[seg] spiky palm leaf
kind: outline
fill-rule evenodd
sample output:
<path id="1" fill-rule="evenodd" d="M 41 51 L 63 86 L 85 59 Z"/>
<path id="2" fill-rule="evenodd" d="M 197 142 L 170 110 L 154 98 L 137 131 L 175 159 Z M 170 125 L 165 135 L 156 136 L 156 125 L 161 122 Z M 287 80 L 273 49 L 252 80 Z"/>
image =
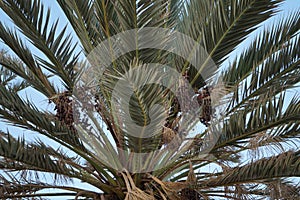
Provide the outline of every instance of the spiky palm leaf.
<path id="1" fill-rule="evenodd" d="M 71 94 L 81 73 L 80 66 L 84 65 L 83 60 L 102 42 L 119 33 L 136 28 L 158 27 L 181 32 L 197 41 L 205 50 L 210 58 L 218 65 L 224 64 L 231 53 L 263 22 L 270 18 L 277 12 L 281 0 L 192 0 L 188 1 L 180 0 L 89 0 L 57 0 L 56 3 L 64 14 L 64 18 L 69 25 L 61 26 L 52 6 L 49 10 L 41 0 L 0 0 L 0 9 L 13 21 L 13 26 L 9 26 L 5 20 L 0 20 L 0 39 L 9 51 L 1 51 L 0 60 L 0 117 L 5 123 L 21 128 L 13 131 L 1 130 L 0 141 L 0 198 L 28 198 L 54 196 L 70 196 L 97 199 L 206 199 L 219 197 L 233 199 L 262 198 L 299 198 L 299 185 L 284 178 L 300 176 L 299 151 L 286 147 L 290 145 L 299 146 L 299 133 L 300 107 L 299 96 L 290 97 L 289 91 L 299 85 L 299 11 L 263 31 L 244 52 L 240 53 L 228 67 L 221 73 L 214 71 L 212 75 L 220 75 L 218 80 L 224 83 L 223 91 L 218 94 L 224 98 L 226 107 L 218 122 L 220 136 L 216 144 L 212 146 L 208 156 L 196 156 L 203 153 L 203 141 L 211 130 L 212 124 L 197 134 L 187 145 L 185 141 L 174 156 L 174 151 L 165 151 L 158 153 L 150 153 L 156 149 L 164 149 L 170 139 L 176 138 L 181 139 L 177 132 L 179 126 L 189 128 L 193 124 L 199 124 L 199 119 L 189 121 L 185 121 L 178 117 L 182 109 L 174 95 L 167 88 L 154 85 L 147 85 L 141 88 L 133 83 L 130 87 L 134 93 L 130 99 L 129 111 L 135 123 L 144 126 L 151 122 L 149 116 L 166 117 L 168 122 L 158 128 L 150 129 L 163 133 L 161 137 L 143 139 L 139 138 L 151 130 L 141 129 L 139 137 L 133 137 L 129 134 L 136 131 L 135 127 L 125 126 L 121 123 L 127 117 L 121 109 L 114 110 L 113 100 L 114 96 L 113 91 L 118 81 L 127 79 L 134 80 L 150 79 L 165 81 L 167 72 L 163 67 L 160 72 L 152 71 L 147 63 L 158 63 L 170 66 L 183 75 L 196 92 L 210 82 L 187 60 L 179 56 L 163 50 L 149 49 L 141 49 L 130 52 L 117 59 L 106 69 L 104 77 L 97 83 L 96 108 L 104 126 L 100 125 L 91 113 L 86 113 L 94 123 L 95 135 L 74 123 Z M 22 96 L 19 92 L 32 88 L 57 107 L 55 111 L 46 111 Z M 48 137 L 47 141 L 29 141 L 25 133 L 24 138 L 14 138 L 14 132 L 24 129 Z M 135 165 L 154 170 L 147 173 L 129 173 L 116 157 L 126 160 L 129 168 Z M 98 189 L 97 191 L 76 187 L 70 185 L 73 179 L 78 179 Z M 133 152 L 150 152 L 143 162 L 139 163 Z M 258 156 L 251 157 L 251 161 L 244 163 L 240 160 L 250 152 L 256 152 Z M 168 112 L 149 109 L 157 104 L 163 105 Z M 183 51 L 189 51 L 194 47 L 187 44 L 180 45 Z M 43 192 L 50 188 L 67 191 L 60 193 Z M 204 172 L 210 165 L 214 165 L 217 172 Z M 123 90 L 118 93 L 118 98 L 127 99 L 127 95 Z M 138 75 L 124 73 L 133 69 L 140 70 Z M 52 142 L 59 145 L 58 149 L 51 147 Z M 207 60 L 198 68 L 203 70 Z M 99 156 L 105 157 L 110 163 L 105 162 Z M 262 152 L 267 152 L 267 156 L 259 156 Z M 55 83 L 51 81 L 59 79 L 60 83 Z M 201 104 L 209 101 L 202 99 Z M 49 181 L 49 174 L 52 179 L 57 181 Z M 44 180 L 41 175 L 48 176 Z"/>

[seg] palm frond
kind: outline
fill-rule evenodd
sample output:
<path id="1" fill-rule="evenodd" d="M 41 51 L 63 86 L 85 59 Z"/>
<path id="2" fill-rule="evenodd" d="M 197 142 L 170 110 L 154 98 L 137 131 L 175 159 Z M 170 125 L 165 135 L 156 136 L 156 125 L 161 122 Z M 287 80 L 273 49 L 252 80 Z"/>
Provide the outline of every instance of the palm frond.
<path id="1" fill-rule="evenodd" d="M 19 172 L 20 176 L 19 180 L 31 180 L 33 177 L 37 180 L 39 180 L 39 172 L 54 174 L 54 178 L 55 182 L 61 180 L 65 183 L 75 178 L 82 180 L 103 190 L 107 190 L 108 186 L 98 180 L 98 175 L 91 171 L 86 167 L 79 163 L 78 160 L 68 156 L 59 150 L 56 150 L 48 146 L 45 146 L 42 142 L 26 144 L 24 139 L 16 139 L 8 134 L 1 134 L 1 149 L 0 156 L 2 157 L 0 163 L 0 168 L 9 172 Z"/>
<path id="2" fill-rule="evenodd" d="M 2 85 L 0 85 L 0 93 L 1 97 L 0 101 L 1 107 L 0 114 L 1 118 L 5 120 L 9 123 L 16 126 L 30 130 L 35 131 L 48 137 L 56 141 L 60 141 L 62 144 L 67 143 L 74 145 L 78 148 L 82 149 L 83 148 L 76 134 L 70 130 L 69 130 L 67 126 L 63 124 L 55 118 L 53 114 L 44 112 L 39 110 L 35 105 L 28 101 L 23 100 L 16 91 L 10 90 Z M 51 119 L 49 122 L 49 118 Z"/>
<path id="3" fill-rule="evenodd" d="M 54 87 L 47 78 L 47 77 L 40 67 L 35 61 L 34 57 L 30 50 L 25 45 L 15 32 L 10 29 L 6 28 L 1 21 L 0 26 L 0 37 L 4 42 L 18 57 L 18 59 L 12 57 L 7 54 L 1 57 L 0 64 L 25 80 L 29 83 L 37 90 L 46 96 L 49 97 L 53 96 L 56 93 Z"/>
<path id="4" fill-rule="evenodd" d="M 300 109 L 300 104 L 299 100 L 296 95 L 291 101 L 289 106 L 285 109 L 283 108 L 284 96 L 280 96 L 279 98 L 275 97 L 271 97 L 261 100 L 253 101 L 251 106 L 235 112 L 230 115 L 228 119 L 225 119 L 224 124 L 224 132 L 220 136 L 219 140 L 217 144 L 214 148 L 215 149 L 229 145 L 235 145 L 239 146 L 248 141 L 247 139 L 261 132 L 265 132 L 265 134 L 270 134 L 270 130 L 277 131 L 287 129 L 295 130 L 299 121 L 300 114 L 299 113 Z M 283 137 L 285 133 L 287 138 L 289 133 L 282 132 L 281 133 Z M 276 133 L 280 136 L 280 131 Z M 294 132 L 289 132 L 292 134 Z"/>
<path id="5" fill-rule="evenodd" d="M 131 147 L 135 149 L 152 148 L 145 145 L 148 139 L 154 139 L 149 135 L 157 135 L 158 133 L 152 131 L 161 131 L 162 121 L 164 118 L 163 113 L 158 113 L 159 109 L 150 111 L 155 104 L 162 104 L 161 100 L 165 90 L 158 88 L 161 86 L 155 85 L 150 85 L 158 82 L 159 76 L 155 69 L 151 69 L 147 66 L 141 67 L 137 67 L 139 63 L 132 63 L 130 67 L 130 71 L 123 76 L 119 77 L 118 88 L 115 88 L 114 81 L 110 83 L 108 81 L 105 85 L 108 90 L 119 92 L 113 98 L 119 97 L 123 101 L 119 102 L 116 98 L 112 100 L 117 102 L 114 105 L 115 113 L 117 117 L 116 121 L 119 125 L 120 131 L 127 135 Z M 135 137 L 144 141 L 140 144 L 133 141 Z M 133 134 L 136 136 L 132 138 L 129 134 Z M 129 105 L 129 112 L 125 111 Z M 147 74 L 147 76 L 143 76 L 142 74 Z M 151 122 L 152 126 L 148 126 Z M 122 125 L 126 123 L 126 127 Z M 133 95 L 132 97 L 128 95 Z"/>
<path id="6" fill-rule="evenodd" d="M 9 89 L 18 92 L 28 87 L 30 85 L 26 81 L 22 79 L 20 80 L 17 75 L 10 70 L 7 69 L 2 66 L 0 66 L 0 70 L 1 74 L 0 79 L 0 84 L 3 84 L 1 85 L 11 88 Z M 7 58 L 6 52 L 0 52 L 0 64 L 3 60 L 3 57 L 5 57 Z"/>
<path id="7" fill-rule="evenodd" d="M 98 44 L 98 40 L 103 38 L 104 32 L 98 29 L 102 26 L 98 19 L 105 19 L 100 16 L 95 15 L 96 6 L 96 1 L 89 1 L 81 0 L 77 1 L 63 0 L 57 0 L 57 2 L 63 11 L 80 41 L 81 44 L 84 50 L 88 53 L 92 51 L 94 47 Z M 111 6 L 110 2 L 107 3 Z M 108 4 L 103 3 L 104 5 Z"/>
<path id="8" fill-rule="evenodd" d="M 67 34 L 66 30 L 67 26 L 64 27 L 58 35 L 54 35 L 58 33 L 58 20 L 51 24 L 50 21 L 51 14 L 49 9 L 45 13 L 45 7 L 41 4 L 40 0 L 31 0 L 25 3 L 22 1 L 6 0 L 8 1 L 1 1 L 0 6 L 3 11 L 9 16 L 22 33 L 29 39 L 31 43 L 45 55 L 49 61 L 44 59 L 40 56 L 37 57 L 41 65 L 54 74 L 61 78 L 67 88 L 71 90 L 73 87 L 75 75 L 74 67 L 79 56 L 74 53 L 75 51 L 76 45 L 74 45 L 70 34 Z"/>
<path id="9" fill-rule="evenodd" d="M 300 26 L 299 21 L 299 15 L 296 14 L 288 21 L 278 26 L 273 26 L 272 30 L 264 32 L 262 36 L 256 41 L 252 45 L 237 61 L 235 61 L 230 69 L 224 73 L 224 81 L 235 88 L 232 94 L 232 99 L 228 108 L 230 112 L 240 108 L 246 103 L 258 97 L 266 94 L 274 96 L 285 90 L 293 88 L 299 81 L 299 50 L 298 45 L 299 35 L 298 31 Z"/>
<path id="10" fill-rule="evenodd" d="M 12 169 L 9 167 L 12 167 L 14 162 L 19 168 L 24 170 L 27 169 L 34 169 L 42 171 L 51 172 L 68 176 L 71 175 L 70 177 L 75 176 L 76 172 L 76 169 L 72 168 L 72 165 L 68 165 L 67 163 L 75 162 L 72 159 L 62 155 L 57 152 L 55 154 L 51 153 L 56 151 L 50 147 L 46 147 L 45 145 L 31 144 L 26 144 L 24 139 L 14 139 L 11 135 L 7 134 L 3 135 L 2 133 L 1 138 L 1 153 L 0 151 L 1 156 L 8 160 L 11 160 L 12 163 L 5 164 L 3 161 L 1 162 L 3 169 Z"/>
<path id="11" fill-rule="evenodd" d="M 274 54 L 281 52 L 285 49 L 291 45 L 293 45 L 289 42 L 293 40 L 297 41 L 297 35 L 299 35 L 298 31 L 300 26 L 299 17 L 299 12 L 297 12 L 292 14 L 291 18 L 281 20 L 280 22 L 272 25 L 264 30 L 261 34 L 258 35 L 245 52 L 242 53 L 239 58 L 236 58 L 229 68 L 223 73 L 224 81 L 225 82 L 230 85 L 236 85 L 236 86 L 251 74 L 253 67 L 258 67 Z"/>
<path id="12" fill-rule="evenodd" d="M 180 28 L 184 33 L 189 35 L 197 41 L 201 43 L 208 52 L 213 60 L 218 64 L 225 60 L 231 51 L 235 49 L 239 43 L 245 39 L 247 35 L 257 28 L 257 25 L 269 18 L 274 14 L 276 8 L 281 1 L 276 1 L 266 0 L 262 1 L 254 0 L 246 0 L 240 1 L 236 0 L 232 1 L 198 1 L 194 0 L 187 4 L 187 9 L 186 13 L 183 17 L 184 21 L 180 24 Z M 200 11 L 194 12 L 195 7 Z"/>
<path id="13" fill-rule="evenodd" d="M 215 178 L 213 178 L 206 183 L 204 187 L 213 187 L 234 185 L 235 184 L 257 182 L 264 180 L 272 180 L 273 178 L 290 177 L 300 177 L 300 165 L 299 152 L 289 151 L 291 152 L 285 152 L 279 155 L 268 158 L 264 158 L 250 163 L 243 166 L 234 168 L 230 170 Z M 198 184 L 201 186 L 201 182 Z"/>
<path id="14" fill-rule="evenodd" d="M 19 180 L 14 176 L 10 174 L 6 173 L 4 177 L 4 175 L 0 175 L 0 197 L 3 198 L 7 199 L 22 198 L 46 197 L 55 196 L 61 197 L 62 196 L 68 196 L 93 198 L 98 197 L 98 194 L 94 192 L 77 188 L 75 187 L 65 186 L 61 186 L 53 184 L 49 184 L 41 181 L 25 180 Z M 63 192 L 46 192 L 48 193 L 43 192 L 43 191 L 48 189 L 57 189 L 65 191 Z"/>

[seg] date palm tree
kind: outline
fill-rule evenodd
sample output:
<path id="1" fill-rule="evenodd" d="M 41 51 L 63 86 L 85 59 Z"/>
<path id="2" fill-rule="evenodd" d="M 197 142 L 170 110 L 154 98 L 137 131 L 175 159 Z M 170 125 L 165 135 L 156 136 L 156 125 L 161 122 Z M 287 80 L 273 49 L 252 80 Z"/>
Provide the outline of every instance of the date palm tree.
<path id="1" fill-rule="evenodd" d="M 299 96 L 294 92 L 299 86 L 300 75 L 299 58 L 300 50 L 299 46 L 300 10 L 296 11 L 278 22 L 269 25 L 253 38 L 253 33 L 262 24 L 278 13 L 282 0 L 98 0 L 57 0 L 48 8 L 43 0 L 0 0 L 1 15 L 0 28 L 1 49 L 0 62 L 0 117 L 2 121 L 0 135 L 0 199 L 44 198 L 53 196 L 92 199 L 255 199 L 263 198 L 280 199 L 299 199 L 300 156 L 299 145 L 300 103 Z M 93 126 L 88 122 L 96 119 L 87 112 L 88 120 L 84 125 L 76 111 L 74 93 L 87 92 L 78 86 L 83 77 L 86 58 L 104 41 L 109 41 L 114 36 L 129 30 L 140 30 L 147 27 L 163 28 L 171 33 L 180 32 L 202 46 L 208 58 L 217 66 L 210 76 L 203 76 L 188 59 L 165 50 L 148 48 L 131 51 L 114 60 L 96 80 L 91 100 L 88 104 L 98 117 Z M 185 82 L 192 88 L 192 96 L 199 108 L 192 120 L 186 121 L 182 114 L 185 108 L 180 102 L 189 101 L 188 96 L 179 96 L 166 87 L 156 84 L 150 84 L 139 87 L 131 83 L 133 94 L 120 91 L 116 94 L 120 101 L 129 97 L 129 112 L 134 122 L 142 128 L 150 123 L 151 107 L 156 104 L 162 105 L 163 125 L 150 130 L 161 133 L 150 137 L 133 137 L 130 133 L 149 133 L 122 124 L 126 117 L 121 107 L 115 110 L 114 97 L 114 88 L 121 79 L 161 79 L 168 82 L 166 68 L 161 66 L 159 73 L 151 71 L 150 63 L 159 63 L 177 71 Z M 214 136 L 213 128 L 217 129 L 218 135 L 208 152 L 202 154 L 206 136 Z M 145 160 L 138 166 L 144 169 L 155 163 L 150 170 L 133 170 L 132 166 L 138 163 L 133 153 L 145 153 Z M 31 92 L 36 92 L 41 99 L 46 99 L 49 104 L 46 109 L 27 96 Z M 220 97 L 222 113 L 217 115 L 218 107 L 214 107 L 212 93 Z M 117 158 L 125 160 L 128 165 L 117 166 L 112 164 Z M 251 44 L 243 50 L 235 51 L 246 39 Z M 78 180 L 90 186 L 75 185 L 73 181 Z M 182 43 L 179 48 L 189 50 L 189 44 Z M 169 151 L 176 142 L 181 142 L 174 151 Z M 212 78 L 223 86 L 211 85 Z M 140 73 L 133 74 L 125 73 L 133 69 Z M 153 42 L 161 40 L 153 35 Z M 230 56 L 232 52 L 236 52 L 237 57 Z M 179 92 L 184 86 L 183 82 L 179 87 Z M 184 131 L 178 131 L 182 126 Z"/>

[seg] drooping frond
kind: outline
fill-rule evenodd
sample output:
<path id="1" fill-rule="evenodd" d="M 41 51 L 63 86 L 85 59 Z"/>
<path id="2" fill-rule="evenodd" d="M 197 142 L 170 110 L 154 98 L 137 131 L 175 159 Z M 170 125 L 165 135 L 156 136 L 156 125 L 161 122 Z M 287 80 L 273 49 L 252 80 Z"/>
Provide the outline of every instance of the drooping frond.
<path id="1" fill-rule="evenodd" d="M 96 187 L 102 187 L 100 182 L 97 181 L 97 175 L 88 168 L 80 163 L 78 159 L 67 155 L 58 149 L 54 149 L 41 142 L 26 144 L 24 139 L 15 139 L 9 134 L 1 132 L 1 137 L 0 144 L 1 142 L 0 159 L 0 169 L 5 171 L 7 176 L 18 177 L 19 187 L 17 184 L 15 190 L 8 190 L 2 195 L 12 195 L 18 191 L 22 192 L 21 187 L 28 188 L 29 192 L 35 192 L 36 190 L 40 190 L 48 188 L 54 188 L 72 191 L 78 193 L 82 192 L 88 195 L 96 195 L 91 192 L 77 188 L 61 186 L 57 183 L 61 182 L 66 183 L 72 181 L 72 178 L 80 179 Z M 54 180 L 53 184 L 48 184 L 41 181 L 45 175 L 41 176 L 40 172 L 47 173 L 49 177 L 53 176 Z M 8 187 L 8 183 L 3 183 L 2 188 Z M 29 194 L 24 190 L 23 190 L 25 196 Z M 36 184 L 32 183 L 35 179 Z"/>
<path id="2" fill-rule="evenodd" d="M 280 96 L 279 98 L 274 97 L 272 98 L 267 98 L 263 100 L 252 101 L 252 106 L 236 112 L 229 116 L 228 119 L 225 119 L 224 126 L 224 134 L 221 135 L 217 144 L 214 148 L 216 149 L 228 145 L 238 146 L 248 142 L 248 139 L 260 133 L 264 133 L 264 134 L 272 136 L 272 131 L 277 132 L 277 136 L 281 135 L 284 137 L 294 136 L 299 135 L 293 131 L 297 131 L 299 125 L 300 109 L 300 104 L 299 100 L 297 96 L 289 102 L 289 106 L 285 109 L 283 109 L 283 105 L 284 97 Z M 285 132 L 286 124 L 290 128 L 290 132 Z"/>
<path id="3" fill-rule="evenodd" d="M 251 162 L 243 166 L 234 168 L 205 183 L 207 187 L 211 187 L 226 186 L 233 185 L 237 183 L 245 183 L 258 182 L 261 180 L 271 180 L 275 178 L 284 177 L 299 177 L 300 173 L 299 166 L 300 168 L 299 156 L 299 152 L 286 152 L 276 156 L 269 158 L 264 158 L 260 160 Z"/>

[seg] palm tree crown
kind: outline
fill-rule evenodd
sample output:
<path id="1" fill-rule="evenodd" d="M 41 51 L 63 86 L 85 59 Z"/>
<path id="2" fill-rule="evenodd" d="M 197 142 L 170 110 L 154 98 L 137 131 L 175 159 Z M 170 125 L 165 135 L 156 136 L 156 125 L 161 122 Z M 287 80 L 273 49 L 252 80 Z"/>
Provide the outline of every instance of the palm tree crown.
<path id="1" fill-rule="evenodd" d="M 292 91 L 299 87 L 300 75 L 299 58 L 300 50 L 299 45 L 300 11 L 296 10 L 287 17 L 261 31 L 244 51 L 235 51 L 260 25 L 278 13 L 282 0 L 78 0 L 58 0 L 49 9 L 42 0 L 0 0 L 1 12 L 11 21 L 0 19 L 0 51 L 0 119 L 6 124 L 0 131 L 0 197 L 4 199 L 15 199 L 58 196 L 71 196 L 75 198 L 98 199 L 245 199 L 261 198 L 282 199 L 298 199 L 300 191 L 297 178 L 300 174 L 299 128 L 300 122 L 300 97 Z M 42 108 L 25 95 L 23 91 L 34 91 L 49 103 L 48 108 Z M 75 186 L 72 180 L 79 180 L 90 185 L 90 188 Z M 234 50 L 238 55 L 229 63 L 229 57 Z M 18 131 L 24 132 L 23 137 L 17 137 Z M 66 26 L 61 26 L 61 19 L 66 20 Z M 40 136 L 32 140 L 30 134 Z M 58 9 L 62 16 L 55 16 Z M 10 130 L 6 127 L 19 127 Z"/>

